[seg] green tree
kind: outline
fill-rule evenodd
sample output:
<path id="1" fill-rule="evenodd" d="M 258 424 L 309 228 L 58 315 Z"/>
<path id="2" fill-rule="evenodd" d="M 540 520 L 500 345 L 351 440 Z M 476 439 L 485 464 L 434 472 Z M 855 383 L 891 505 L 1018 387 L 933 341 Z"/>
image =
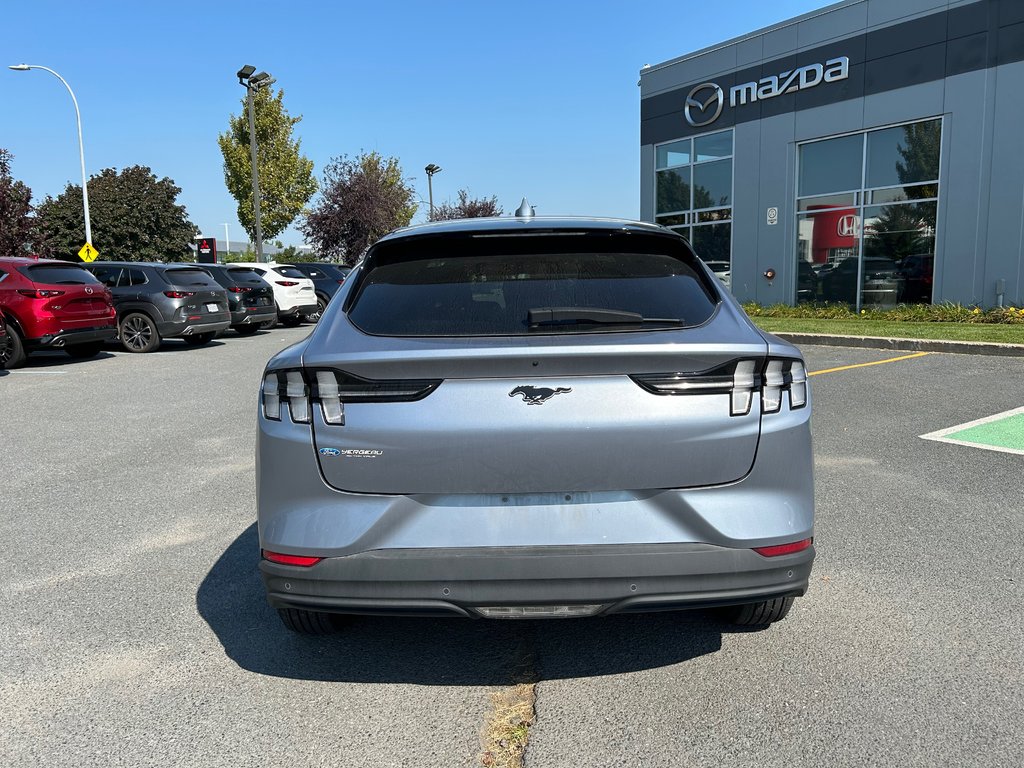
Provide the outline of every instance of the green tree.
<path id="1" fill-rule="evenodd" d="M 352 264 L 378 239 L 396 228 L 408 226 L 416 212 L 415 191 L 409 180 L 403 177 L 398 159 L 370 152 L 351 159 L 345 156 L 334 158 L 325 170 L 320 198 L 298 228 L 321 257 Z"/>
<path id="2" fill-rule="evenodd" d="M 119 171 L 109 168 L 90 178 L 88 183 L 93 242 L 101 258 L 144 261 L 151 260 L 179 261 L 192 259 L 190 244 L 199 231 L 189 219 L 185 207 L 176 202 L 181 189 L 169 178 L 158 179 L 146 166 L 133 166 Z M 47 237 L 44 254 L 77 262 L 77 253 L 84 241 L 84 218 L 81 186 L 69 183 L 64 192 L 55 198 L 47 197 L 37 210 L 40 229 Z"/>
<path id="3" fill-rule="evenodd" d="M 5 149 L 0 149 L 0 256 L 19 255 L 35 240 L 35 223 L 32 215 L 31 190 L 23 182 L 14 180 L 11 175 L 11 162 L 14 156 Z"/>
<path id="4" fill-rule="evenodd" d="M 468 190 L 462 189 L 458 191 L 458 201 L 455 205 L 447 202 L 435 206 L 433 213 L 430 217 L 432 221 L 452 220 L 457 219 L 499 216 L 503 215 L 503 209 L 498 205 L 496 195 L 489 198 L 470 198 Z"/>
<path id="5" fill-rule="evenodd" d="M 292 138 L 293 127 L 303 118 L 290 116 L 283 105 L 283 90 L 261 89 L 254 94 L 254 101 L 262 235 L 266 239 L 271 239 L 288 227 L 302 211 L 317 189 L 317 182 L 313 175 L 313 162 L 300 153 L 300 141 Z M 246 101 L 243 97 L 241 115 L 230 117 L 228 131 L 218 137 L 224 163 L 225 182 L 228 190 L 238 203 L 237 217 L 251 240 L 255 240 L 255 219 L 252 191 L 252 169 Z"/>

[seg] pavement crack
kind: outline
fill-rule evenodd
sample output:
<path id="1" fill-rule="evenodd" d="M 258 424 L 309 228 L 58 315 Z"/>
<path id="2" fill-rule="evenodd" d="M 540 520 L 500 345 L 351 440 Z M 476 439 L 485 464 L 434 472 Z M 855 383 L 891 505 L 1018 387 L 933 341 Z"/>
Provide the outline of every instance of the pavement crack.
<path id="1" fill-rule="evenodd" d="M 514 656 L 514 662 L 511 670 L 512 684 L 491 693 L 491 709 L 486 719 L 481 738 L 480 764 L 489 768 L 522 768 L 528 743 L 530 730 L 536 719 L 536 686 L 539 680 L 533 632 L 528 630 L 521 634 Z"/>

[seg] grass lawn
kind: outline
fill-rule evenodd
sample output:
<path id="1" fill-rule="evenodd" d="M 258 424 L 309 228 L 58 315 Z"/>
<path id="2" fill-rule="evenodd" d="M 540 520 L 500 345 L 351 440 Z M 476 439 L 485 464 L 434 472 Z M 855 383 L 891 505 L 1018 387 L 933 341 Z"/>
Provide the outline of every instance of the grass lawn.
<path id="1" fill-rule="evenodd" d="M 1024 324 L 975 324 L 932 322 L 904 322 L 862 319 L 823 319 L 754 317 L 754 322 L 764 330 L 775 333 L 813 333 L 852 336 L 869 336 L 889 338 L 926 339 L 1024 344 Z"/>

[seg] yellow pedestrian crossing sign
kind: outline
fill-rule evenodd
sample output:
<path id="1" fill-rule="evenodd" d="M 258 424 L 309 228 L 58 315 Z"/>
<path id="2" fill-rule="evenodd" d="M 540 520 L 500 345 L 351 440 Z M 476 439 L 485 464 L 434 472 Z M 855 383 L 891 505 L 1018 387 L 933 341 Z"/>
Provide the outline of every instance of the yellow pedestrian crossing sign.
<path id="1" fill-rule="evenodd" d="M 98 251 L 91 245 L 93 244 L 86 242 L 78 252 L 78 256 L 85 262 L 93 262 L 99 255 Z"/>

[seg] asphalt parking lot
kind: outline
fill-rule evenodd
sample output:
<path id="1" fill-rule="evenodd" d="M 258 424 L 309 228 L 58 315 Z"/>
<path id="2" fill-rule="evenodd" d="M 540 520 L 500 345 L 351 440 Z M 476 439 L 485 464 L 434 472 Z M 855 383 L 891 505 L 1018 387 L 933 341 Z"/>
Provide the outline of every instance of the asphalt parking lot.
<path id="1" fill-rule="evenodd" d="M 113 351 L 80 363 L 59 354 L 32 357 L 26 369 L 0 374 L 0 518 L 4 571 L 0 592 L 0 766 L 480 766 L 480 738 L 494 692 L 515 682 L 536 682 L 536 722 L 530 732 L 526 766 L 1017 766 L 1024 737 L 1024 644 L 1021 631 L 1024 457 L 920 439 L 924 434 L 1024 406 L 1024 359 L 930 354 L 864 367 L 905 353 L 805 346 L 813 387 L 818 516 L 812 588 L 783 622 L 763 631 L 735 631 L 702 614 L 654 614 L 568 621 L 526 622 L 360 618 L 335 638 L 302 638 L 287 633 L 265 603 L 256 568 L 253 461 L 256 390 L 267 357 L 308 333 L 308 326 L 240 338 L 232 334 L 199 349 L 173 341 L 147 357 Z"/>

